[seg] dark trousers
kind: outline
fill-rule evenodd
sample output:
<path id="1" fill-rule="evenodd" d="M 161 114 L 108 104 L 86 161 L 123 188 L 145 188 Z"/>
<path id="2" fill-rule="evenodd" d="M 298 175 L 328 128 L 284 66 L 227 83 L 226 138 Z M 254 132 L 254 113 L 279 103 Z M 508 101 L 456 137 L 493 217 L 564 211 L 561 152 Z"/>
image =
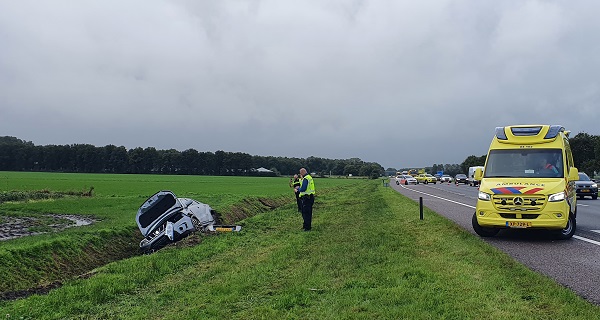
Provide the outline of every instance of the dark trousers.
<path id="1" fill-rule="evenodd" d="M 306 196 L 301 197 L 302 203 L 303 230 L 304 229 L 306 231 L 311 230 L 312 218 L 312 210 L 314 202 L 314 195 L 308 195 Z"/>
<path id="2" fill-rule="evenodd" d="M 298 212 L 302 212 L 302 200 L 299 195 L 299 192 L 295 192 L 295 195 L 297 203 L 297 208 Z"/>

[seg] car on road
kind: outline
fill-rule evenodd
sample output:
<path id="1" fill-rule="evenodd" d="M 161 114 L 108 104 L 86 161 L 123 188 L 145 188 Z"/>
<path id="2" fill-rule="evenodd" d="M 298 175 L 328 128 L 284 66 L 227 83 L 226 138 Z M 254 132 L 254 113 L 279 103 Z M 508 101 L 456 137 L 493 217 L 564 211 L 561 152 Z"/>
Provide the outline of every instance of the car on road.
<path id="1" fill-rule="evenodd" d="M 575 181 L 576 189 L 576 194 L 579 199 L 583 199 L 584 197 L 589 196 L 593 199 L 597 199 L 598 195 L 598 188 L 597 184 L 594 180 L 590 179 L 588 175 L 582 172 L 578 172 L 579 180 Z"/>
<path id="2" fill-rule="evenodd" d="M 416 180 L 417 178 L 418 183 L 422 183 L 426 184 L 431 183 L 436 184 L 437 182 L 437 181 L 436 177 L 435 177 L 430 174 L 426 174 L 425 173 L 417 175 Z"/>
<path id="3" fill-rule="evenodd" d="M 396 185 L 399 185 L 401 180 L 402 180 L 403 176 L 404 175 L 396 175 L 395 177 L 395 181 Z"/>
<path id="4" fill-rule="evenodd" d="M 462 183 L 463 184 L 468 184 L 468 179 L 466 175 L 464 174 L 457 174 L 454 179 L 455 184 L 457 185 Z"/>
<path id="5" fill-rule="evenodd" d="M 413 184 L 418 184 L 418 180 L 413 177 L 409 175 L 403 175 L 401 181 L 400 179 L 400 184 L 406 185 Z"/>
<path id="6" fill-rule="evenodd" d="M 445 175 L 442 175 L 439 181 L 442 182 L 448 182 L 448 183 L 452 182 L 452 177 L 449 175 L 443 174 Z"/>

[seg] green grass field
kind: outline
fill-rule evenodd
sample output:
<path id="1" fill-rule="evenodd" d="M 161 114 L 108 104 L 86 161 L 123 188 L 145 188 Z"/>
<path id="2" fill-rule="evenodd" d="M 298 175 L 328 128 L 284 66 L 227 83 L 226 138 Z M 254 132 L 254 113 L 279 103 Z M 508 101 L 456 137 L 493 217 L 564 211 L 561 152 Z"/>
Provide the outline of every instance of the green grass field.
<path id="1" fill-rule="evenodd" d="M 535 273 L 444 218 L 426 209 L 427 220 L 419 220 L 419 205 L 383 185 L 380 180 L 316 179 L 317 195 L 312 232 L 301 232 L 301 220 L 285 178 L 214 177 L 0 173 L 0 191 L 45 189 L 67 191 L 94 187 L 95 195 L 91 199 L 72 198 L 24 203 L 5 203 L 0 205 L 0 215 L 43 212 L 88 214 L 103 219 L 99 223 L 58 233 L 11 240 L 0 244 L 0 281 L 25 281 L 28 276 L 37 278 L 36 284 L 55 278 L 60 268 L 72 271 L 60 281 L 62 285 L 48 293 L 17 300 L 0 302 L 0 315 L 9 318 L 40 319 L 197 319 L 202 318 L 285 319 L 596 319 L 600 314 L 600 309 L 544 276 Z M 243 232 L 208 236 L 196 234 L 151 255 L 129 254 L 114 262 L 103 264 L 80 278 L 73 264 L 94 265 L 85 259 L 98 259 L 97 264 L 107 255 L 114 259 L 119 251 L 135 250 L 140 239 L 134 219 L 138 207 L 148 196 L 161 189 L 173 190 L 177 195 L 194 198 L 225 212 L 238 205 L 259 209 L 243 199 L 269 198 L 280 204 L 280 208 L 258 212 L 242 221 Z"/>

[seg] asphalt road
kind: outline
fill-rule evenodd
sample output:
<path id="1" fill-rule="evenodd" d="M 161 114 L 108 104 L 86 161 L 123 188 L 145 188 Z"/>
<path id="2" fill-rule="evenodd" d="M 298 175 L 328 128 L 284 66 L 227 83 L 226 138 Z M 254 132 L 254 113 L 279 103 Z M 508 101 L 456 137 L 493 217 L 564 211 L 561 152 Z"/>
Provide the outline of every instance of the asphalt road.
<path id="1" fill-rule="evenodd" d="M 556 240 L 549 232 L 532 230 L 502 230 L 494 238 L 480 238 L 505 252 L 531 269 L 554 279 L 559 283 L 571 289 L 576 293 L 596 305 L 600 305 L 600 200 L 593 200 L 589 198 L 578 200 L 577 231 L 571 240 Z M 453 221 L 478 237 L 471 226 L 471 219 L 474 212 L 477 198 L 477 188 L 466 185 L 459 185 L 444 183 L 411 185 L 407 186 L 396 185 L 395 180 L 391 179 L 390 186 L 402 194 L 418 202 L 422 196 L 424 206 Z"/>

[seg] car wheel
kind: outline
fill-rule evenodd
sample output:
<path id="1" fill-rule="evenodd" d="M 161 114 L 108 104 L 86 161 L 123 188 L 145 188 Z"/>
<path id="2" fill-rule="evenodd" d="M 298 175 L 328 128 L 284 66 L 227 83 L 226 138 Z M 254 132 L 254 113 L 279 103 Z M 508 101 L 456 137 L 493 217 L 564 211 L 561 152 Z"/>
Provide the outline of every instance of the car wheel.
<path id="1" fill-rule="evenodd" d="M 595 200 L 597 199 L 598 195 L 596 194 L 594 195 L 592 195 L 592 199 Z"/>
<path id="2" fill-rule="evenodd" d="M 195 231 L 201 231 L 202 227 L 202 225 L 198 218 L 197 219 L 194 215 L 191 219 L 192 220 L 192 224 L 194 227 Z"/>
<path id="3" fill-rule="evenodd" d="M 492 237 L 496 235 L 499 231 L 499 229 L 498 228 L 494 228 L 484 227 L 480 226 L 477 221 L 476 213 L 474 213 L 472 217 L 472 225 L 474 230 L 479 236 L 484 237 Z"/>
<path id="4" fill-rule="evenodd" d="M 564 229 L 561 229 L 561 230 L 557 232 L 557 238 L 561 240 L 566 240 L 571 238 L 574 234 L 576 230 L 576 221 L 573 215 L 569 213 L 569 216 L 567 224 Z"/>
<path id="5" fill-rule="evenodd" d="M 428 184 L 428 181 L 426 180 L 425 179 L 424 184 Z"/>
<path id="6" fill-rule="evenodd" d="M 408 185 L 408 181 L 405 181 L 405 185 Z"/>
<path id="7" fill-rule="evenodd" d="M 396 183 L 398 186 L 400 184 L 397 180 Z"/>

